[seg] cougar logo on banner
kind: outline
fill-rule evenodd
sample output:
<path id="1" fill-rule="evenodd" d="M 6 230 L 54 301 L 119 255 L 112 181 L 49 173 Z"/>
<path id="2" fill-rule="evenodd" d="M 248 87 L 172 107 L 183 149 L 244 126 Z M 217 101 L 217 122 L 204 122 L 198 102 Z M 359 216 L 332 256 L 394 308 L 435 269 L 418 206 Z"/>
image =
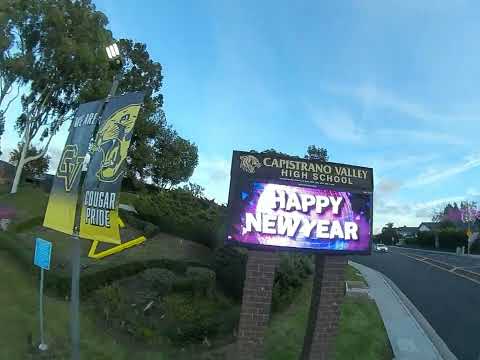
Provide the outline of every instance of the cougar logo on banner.
<path id="1" fill-rule="evenodd" d="M 107 120 L 99 131 L 93 149 L 94 152 L 100 152 L 102 156 L 101 166 L 96 175 L 99 180 L 105 182 L 115 182 L 123 173 L 122 165 L 126 157 L 139 106 L 133 105 L 122 109 L 116 112 Z"/>
<path id="2" fill-rule="evenodd" d="M 57 173 L 57 177 L 64 179 L 65 191 L 70 192 L 72 188 L 75 183 L 77 177 L 81 172 L 82 167 L 84 160 L 84 156 L 78 156 L 78 149 L 77 145 L 73 144 L 71 145 L 66 145 L 60 161 L 59 167 Z"/>
<path id="3" fill-rule="evenodd" d="M 247 172 L 252 174 L 255 173 L 256 168 L 262 167 L 259 161 L 255 156 L 251 155 L 246 155 L 244 156 L 240 156 L 240 165 L 241 169 Z"/>

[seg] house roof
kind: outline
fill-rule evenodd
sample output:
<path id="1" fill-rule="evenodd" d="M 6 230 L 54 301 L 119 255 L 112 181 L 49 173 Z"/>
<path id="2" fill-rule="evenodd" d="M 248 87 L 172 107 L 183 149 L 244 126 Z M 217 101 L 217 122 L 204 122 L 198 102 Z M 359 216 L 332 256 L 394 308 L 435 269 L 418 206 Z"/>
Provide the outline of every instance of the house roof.
<path id="1" fill-rule="evenodd" d="M 414 227 L 402 226 L 404 227 L 399 227 L 395 229 L 398 231 L 415 231 L 419 228 L 418 227 Z"/>
<path id="2" fill-rule="evenodd" d="M 12 164 L 8 162 L 1 160 L 0 161 L 0 168 L 3 169 L 4 169 L 10 172 L 15 172 L 15 166 Z"/>
<path id="3" fill-rule="evenodd" d="M 419 225 L 419 229 L 423 224 L 431 230 L 436 230 L 440 229 L 442 224 L 439 222 L 423 222 Z M 468 224 L 461 222 L 454 222 L 453 224 L 457 230 L 467 230 L 469 226 Z M 478 229 L 479 225 L 478 221 L 476 221 L 471 227 L 472 230 Z"/>
<path id="4" fill-rule="evenodd" d="M 423 222 L 417 227 L 419 228 L 423 225 L 431 229 L 431 230 L 436 229 L 440 227 L 440 223 L 436 222 Z"/>

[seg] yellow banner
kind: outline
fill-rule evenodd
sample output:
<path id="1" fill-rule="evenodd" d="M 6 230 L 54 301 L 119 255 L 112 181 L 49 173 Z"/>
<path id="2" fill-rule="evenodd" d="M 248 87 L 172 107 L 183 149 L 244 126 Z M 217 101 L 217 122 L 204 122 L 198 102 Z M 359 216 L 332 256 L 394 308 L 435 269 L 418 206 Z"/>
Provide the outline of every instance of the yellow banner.
<path id="1" fill-rule="evenodd" d="M 97 241 L 120 244 L 118 208 L 121 185 L 124 176 L 127 154 L 134 127 L 143 99 L 143 93 L 129 93 L 119 97 L 112 98 L 106 108 L 92 149 L 90 162 L 84 184 L 80 228 L 80 237 Z"/>
<path id="2" fill-rule="evenodd" d="M 83 164 L 96 123 L 97 119 L 97 112 L 102 102 L 100 101 L 95 101 L 80 105 L 71 124 L 69 135 L 58 166 L 56 175 L 54 179 L 50 196 L 44 220 L 43 226 L 69 234 L 72 234 L 75 221 L 75 217 L 81 176 Z"/>

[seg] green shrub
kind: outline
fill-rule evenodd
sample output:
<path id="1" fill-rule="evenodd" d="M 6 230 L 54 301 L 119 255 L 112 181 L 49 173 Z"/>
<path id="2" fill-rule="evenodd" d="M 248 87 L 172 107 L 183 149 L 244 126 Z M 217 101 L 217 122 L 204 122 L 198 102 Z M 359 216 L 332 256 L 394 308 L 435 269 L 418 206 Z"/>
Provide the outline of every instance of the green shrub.
<path id="1" fill-rule="evenodd" d="M 186 272 L 187 278 L 190 278 L 192 281 L 193 289 L 192 289 L 195 296 L 205 296 L 208 298 L 212 298 L 215 293 L 216 281 L 216 277 L 215 272 L 209 269 L 201 267 L 189 267 Z"/>
<path id="2" fill-rule="evenodd" d="M 245 278 L 247 255 L 233 247 L 228 246 L 219 248 L 214 253 L 214 262 L 213 266 L 216 274 L 217 281 L 224 292 L 229 296 L 239 301 L 241 300 Z"/>
<path id="3" fill-rule="evenodd" d="M 235 323 L 225 324 L 228 318 L 223 315 L 233 306 L 227 302 L 220 299 L 213 300 L 205 298 L 196 298 L 183 294 L 171 294 L 164 298 L 164 304 L 166 317 L 165 332 L 172 342 L 184 346 L 185 344 L 202 342 L 206 337 L 210 338 L 216 335 L 227 326 L 231 332 Z"/>
<path id="4" fill-rule="evenodd" d="M 416 242 L 419 246 L 429 248 L 434 248 L 435 246 L 435 236 L 433 232 L 427 231 L 429 232 L 419 232 L 417 237 Z"/>
<path id="5" fill-rule="evenodd" d="M 454 229 L 446 229 L 439 232 L 439 242 L 440 248 L 445 249 L 456 249 L 456 247 L 460 247 L 465 246 L 465 250 L 467 247 L 467 242 L 468 238 L 464 231 L 458 231 Z"/>
<path id="6" fill-rule="evenodd" d="M 128 263 L 120 264 L 96 271 L 83 271 L 81 275 L 81 283 L 80 290 L 82 296 L 86 296 L 93 291 L 108 285 L 115 281 L 130 277 L 152 268 L 158 268 L 167 269 L 178 275 L 184 275 L 188 267 L 195 266 L 208 268 L 209 264 L 193 261 L 177 260 L 165 258 L 159 258 L 146 261 L 136 261 Z M 31 265 L 33 255 L 32 250 L 25 247 L 23 242 L 14 233 L 8 232 L 0 232 L 0 249 L 6 250 L 12 256 L 23 266 L 26 271 L 36 275 L 38 272 L 36 268 Z M 59 273 L 52 269 L 45 279 L 45 286 L 47 290 L 60 297 L 66 297 L 70 295 L 70 289 L 71 279 L 67 274 Z"/>
<path id="7" fill-rule="evenodd" d="M 95 292 L 95 300 L 96 304 L 101 310 L 105 320 L 109 321 L 112 315 L 115 315 L 119 313 L 123 303 L 123 301 L 119 286 L 117 285 L 109 285 L 100 289 Z"/>
<path id="8" fill-rule="evenodd" d="M 41 226 L 43 224 L 44 216 L 38 216 L 29 219 L 23 222 L 17 223 L 12 225 L 9 230 L 16 233 L 27 231 L 37 226 Z"/>
<path id="9" fill-rule="evenodd" d="M 150 222 L 158 226 L 161 231 L 187 239 L 207 246 L 213 249 L 216 248 L 223 238 L 223 219 L 225 215 L 225 208 L 215 203 L 214 201 L 196 197 L 189 192 L 181 189 L 166 191 L 158 191 L 153 194 L 148 194 L 140 196 L 135 202 L 135 206 L 141 218 Z"/>
<path id="10" fill-rule="evenodd" d="M 272 292 L 272 307 L 273 311 L 277 311 L 281 310 L 290 304 L 299 288 L 303 285 L 305 279 L 313 273 L 314 267 L 313 262 L 311 257 L 307 255 L 295 253 L 285 253 L 280 255 L 280 262 L 275 275 L 274 286 Z"/>
<path id="11" fill-rule="evenodd" d="M 149 238 L 154 236 L 160 232 L 160 228 L 157 226 L 147 221 L 142 220 L 130 212 L 125 211 L 120 209 L 120 216 L 125 223 L 141 231 L 145 236 Z"/>
<path id="12" fill-rule="evenodd" d="M 162 296 L 167 294 L 171 292 L 174 284 L 176 280 L 176 275 L 171 271 L 166 269 L 158 268 L 152 268 L 144 271 L 141 276 L 147 283 L 147 285 L 155 290 L 155 292 Z"/>
<path id="13" fill-rule="evenodd" d="M 404 240 L 406 245 L 412 245 L 417 244 L 417 238 L 415 237 L 406 237 Z"/>
<path id="14" fill-rule="evenodd" d="M 470 249 L 471 253 L 476 254 L 480 254 L 480 240 L 478 239 L 472 244 Z"/>

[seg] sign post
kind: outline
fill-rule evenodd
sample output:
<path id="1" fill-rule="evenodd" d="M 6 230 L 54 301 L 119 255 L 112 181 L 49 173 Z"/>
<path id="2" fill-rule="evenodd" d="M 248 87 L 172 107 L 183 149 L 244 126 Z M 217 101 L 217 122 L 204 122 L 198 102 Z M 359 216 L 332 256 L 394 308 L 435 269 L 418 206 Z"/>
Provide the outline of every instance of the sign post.
<path id="1" fill-rule="evenodd" d="M 44 270 L 49 270 L 50 268 L 51 257 L 52 247 L 52 243 L 37 237 L 35 247 L 34 264 L 40 268 L 40 279 L 39 302 L 39 315 L 40 335 L 40 339 L 39 350 L 44 351 L 48 350 L 48 345 L 46 344 L 44 330 L 44 309 L 43 301 L 44 279 Z"/>
<path id="2" fill-rule="evenodd" d="M 286 156 L 273 153 L 241 152 L 233 151 L 230 188 L 229 194 L 227 244 L 250 248 L 242 304 L 242 308 L 237 341 L 240 359 L 250 360 L 262 358 L 264 331 L 268 322 L 271 302 L 271 289 L 278 260 L 277 251 L 307 251 L 315 254 L 315 272 L 310 315 L 301 360 L 327 359 L 331 350 L 339 319 L 339 306 L 343 298 L 344 275 L 348 254 L 370 255 L 371 251 L 373 204 L 373 169 L 364 167 Z"/>
<path id="3" fill-rule="evenodd" d="M 72 122 L 69 135 L 57 171 L 52 188 L 43 226 L 72 235 L 71 262 L 72 269 L 70 309 L 71 313 L 70 332 L 72 347 L 72 360 L 80 360 L 80 319 L 79 312 L 81 254 L 80 237 L 87 239 L 117 244 L 121 243 L 119 231 L 120 220 L 118 216 L 119 194 L 126 164 L 126 159 L 135 122 L 143 102 L 144 92 L 131 92 L 114 98 L 114 85 L 109 96 L 105 101 L 97 101 L 81 104 Z M 85 159 L 91 145 L 90 153 L 91 158 L 85 178 L 82 174 Z M 97 123 L 99 127 L 94 142 L 90 145 Z"/>

